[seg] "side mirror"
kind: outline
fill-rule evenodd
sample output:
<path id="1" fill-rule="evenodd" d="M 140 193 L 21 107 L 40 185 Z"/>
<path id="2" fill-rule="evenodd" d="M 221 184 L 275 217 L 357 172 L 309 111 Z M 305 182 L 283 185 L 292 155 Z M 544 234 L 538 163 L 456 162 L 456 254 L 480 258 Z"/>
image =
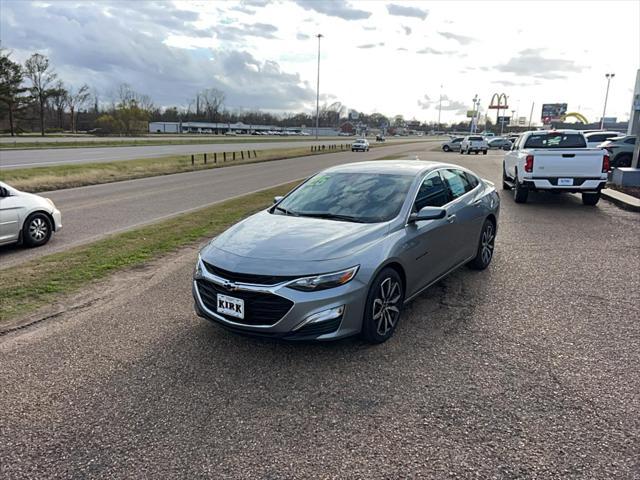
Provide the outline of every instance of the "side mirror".
<path id="1" fill-rule="evenodd" d="M 412 213 L 409 218 L 409 222 L 413 222 L 425 220 L 440 219 L 444 218 L 446 216 L 446 212 L 445 208 L 425 206 L 420 211 Z"/>
<path id="2" fill-rule="evenodd" d="M 3 187 L 0 187 L 0 198 L 7 197 L 9 196 L 9 193 L 7 189 Z"/>
<path id="3" fill-rule="evenodd" d="M 275 196 L 273 200 L 273 204 L 276 204 L 280 202 L 284 197 L 282 196 Z"/>

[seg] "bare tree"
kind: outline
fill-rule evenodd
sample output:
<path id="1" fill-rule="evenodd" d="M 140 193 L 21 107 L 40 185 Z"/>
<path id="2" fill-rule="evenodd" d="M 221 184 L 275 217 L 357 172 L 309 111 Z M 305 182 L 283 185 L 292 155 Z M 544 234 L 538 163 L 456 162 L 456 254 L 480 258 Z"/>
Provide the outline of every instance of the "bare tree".
<path id="1" fill-rule="evenodd" d="M 91 96 L 90 88 L 87 84 L 83 84 L 77 91 L 72 88 L 69 88 L 66 100 L 70 112 L 71 122 L 71 131 L 76 134 L 77 128 L 77 118 L 76 120 L 77 111 L 85 105 Z"/>
<path id="2" fill-rule="evenodd" d="M 204 90 L 198 94 L 199 101 L 204 108 L 204 112 L 208 120 L 213 122 L 217 121 L 218 115 L 224 103 L 225 97 L 224 92 L 214 88 Z"/>
<path id="3" fill-rule="evenodd" d="M 46 101 L 51 96 L 54 91 L 52 87 L 58 75 L 49 69 L 49 62 L 48 58 L 38 53 L 34 53 L 25 63 L 25 76 L 31 81 L 32 85 L 30 89 L 32 96 L 37 100 L 39 107 L 41 136 L 45 136 L 44 112 Z"/>
<path id="4" fill-rule="evenodd" d="M 63 130 L 63 123 L 64 111 L 67 104 L 67 95 L 68 93 L 64 86 L 62 80 L 58 80 L 55 84 L 51 91 L 50 97 L 52 106 L 52 110 L 55 110 L 59 128 Z"/>

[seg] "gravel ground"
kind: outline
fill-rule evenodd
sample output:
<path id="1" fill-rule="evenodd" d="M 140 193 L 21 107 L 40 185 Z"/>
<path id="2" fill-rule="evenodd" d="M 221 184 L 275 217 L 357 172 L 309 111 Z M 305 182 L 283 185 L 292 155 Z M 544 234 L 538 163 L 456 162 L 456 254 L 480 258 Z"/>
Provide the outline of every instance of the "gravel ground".
<path id="1" fill-rule="evenodd" d="M 496 256 L 491 267 L 482 273 L 461 269 L 410 304 L 392 340 L 380 346 L 367 346 L 355 338 L 331 344 L 292 344 L 235 336 L 205 322 L 193 314 L 189 283 L 195 250 L 186 251 L 120 278 L 117 294 L 105 283 L 102 298 L 92 305 L 0 339 L 0 477 L 17 478 L 449 478 L 640 479 L 640 383 L 639 270 L 640 224 L 637 215 L 602 201 L 597 207 L 583 207 L 575 195 L 531 195 L 530 204 L 516 205 L 504 191 Z M 497 183 L 501 154 L 468 157 L 451 154 L 451 161 L 465 164 Z"/>

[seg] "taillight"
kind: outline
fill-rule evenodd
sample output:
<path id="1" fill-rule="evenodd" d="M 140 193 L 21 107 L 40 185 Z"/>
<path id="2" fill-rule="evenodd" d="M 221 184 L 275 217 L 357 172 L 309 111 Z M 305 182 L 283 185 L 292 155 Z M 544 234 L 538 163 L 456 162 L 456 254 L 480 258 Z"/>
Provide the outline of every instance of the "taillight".
<path id="1" fill-rule="evenodd" d="M 602 167 L 602 171 L 603 173 L 607 173 L 610 169 L 610 156 L 605 154 L 603 157 Z"/>
<path id="2" fill-rule="evenodd" d="M 525 172 L 531 173 L 533 170 L 534 156 L 532 155 L 527 155 L 525 160 L 525 164 L 524 168 Z"/>

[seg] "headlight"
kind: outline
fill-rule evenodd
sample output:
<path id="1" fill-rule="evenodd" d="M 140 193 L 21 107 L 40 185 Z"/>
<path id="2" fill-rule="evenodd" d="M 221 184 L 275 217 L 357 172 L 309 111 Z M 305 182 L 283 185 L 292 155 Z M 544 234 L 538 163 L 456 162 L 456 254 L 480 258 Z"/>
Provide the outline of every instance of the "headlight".
<path id="1" fill-rule="evenodd" d="M 52 200 L 48 198 L 44 198 L 49 204 L 51 207 L 55 209 L 56 208 L 54 202 Z"/>
<path id="2" fill-rule="evenodd" d="M 203 268 L 200 254 L 198 254 L 197 262 L 194 270 L 193 277 L 196 279 L 202 278 L 202 268 Z"/>
<path id="3" fill-rule="evenodd" d="M 328 289 L 340 286 L 346 284 L 354 278 L 360 266 L 355 266 L 348 269 L 337 272 L 302 278 L 298 279 L 287 285 L 290 288 L 301 291 L 316 291 Z"/>

